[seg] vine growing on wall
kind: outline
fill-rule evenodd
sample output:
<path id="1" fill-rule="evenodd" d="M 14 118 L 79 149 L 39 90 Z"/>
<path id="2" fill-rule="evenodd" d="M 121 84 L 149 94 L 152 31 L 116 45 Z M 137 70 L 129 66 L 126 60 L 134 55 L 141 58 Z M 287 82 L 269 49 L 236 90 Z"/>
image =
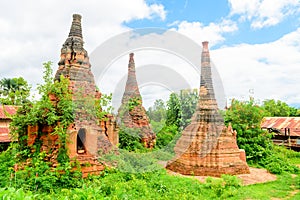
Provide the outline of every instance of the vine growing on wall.
<path id="1" fill-rule="evenodd" d="M 48 191 L 55 187 L 80 187 L 82 176 L 80 170 L 80 165 L 76 160 L 70 162 L 67 146 L 69 139 L 68 129 L 82 112 L 85 117 L 90 117 L 85 113 L 89 113 L 92 120 L 104 120 L 109 111 L 111 111 L 111 95 L 99 95 L 98 98 L 91 95 L 86 98 L 82 95 L 79 99 L 71 88 L 70 80 L 62 75 L 59 80 L 54 80 L 50 61 L 44 64 L 44 83 L 38 86 L 39 100 L 23 103 L 21 107 L 18 109 L 17 114 L 12 117 L 11 129 L 11 133 L 15 142 L 11 146 L 8 152 L 13 152 L 10 157 L 13 163 L 9 163 L 10 165 L 9 169 L 6 173 L 5 180 L 13 182 L 10 177 L 15 177 L 13 187 L 18 187 L 22 185 L 27 185 L 29 190 L 41 190 Z M 45 148 L 45 137 L 54 137 L 53 141 L 49 140 L 51 144 Z M 87 118 L 83 120 L 90 120 Z M 48 129 L 47 131 L 42 129 Z"/>
<path id="2" fill-rule="evenodd" d="M 17 167 L 14 176 L 16 177 L 15 186 L 22 185 L 30 185 L 31 189 L 35 189 L 48 190 L 56 186 L 73 187 L 80 186 L 80 182 L 75 180 L 81 177 L 80 171 L 72 170 L 76 163 L 71 163 L 68 154 L 67 144 L 69 134 L 67 134 L 68 127 L 74 122 L 75 116 L 74 112 L 75 106 L 72 99 L 72 93 L 69 87 L 69 80 L 61 75 L 60 80 L 54 81 L 51 68 L 52 62 L 43 63 L 44 67 L 44 83 L 38 86 L 38 92 L 41 99 L 31 102 L 25 103 L 18 109 L 17 114 L 13 116 L 10 127 L 13 138 L 16 142 L 13 146 L 16 153 L 14 159 Z M 56 148 L 42 149 L 43 145 L 42 136 L 50 136 L 41 129 L 48 126 L 51 135 L 57 138 L 54 144 Z M 53 167 L 55 163 L 55 169 Z"/>
<path id="3" fill-rule="evenodd" d="M 135 151 L 144 152 L 148 151 L 143 145 L 141 142 L 141 138 L 142 136 L 141 131 L 143 131 L 139 128 L 134 128 L 126 127 L 123 121 L 127 114 L 129 117 L 133 117 L 131 116 L 136 110 L 136 109 L 140 108 L 142 104 L 142 100 L 141 97 L 130 97 L 127 102 L 121 105 L 121 107 L 119 110 L 118 119 L 120 123 L 119 124 L 119 148 L 122 149 L 130 151 Z"/>
<path id="4" fill-rule="evenodd" d="M 67 129 L 74 120 L 74 105 L 72 99 L 72 94 L 69 88 L 69 81 L 66 77 L 61 76 L 59 81 L 54 81 L 52 77 L 51 61 L 44 64 L 44 84 L 38 86 L 38 92 L 41 97 L 40 100 L 31 103 L 25 104 L 19 109 L 17 114 L 14 116 L 11 124 L 12 134 L 15 138 L 18 138 L 20 151 L 26 151 L 22 156 L 25 160 L 29 156 L 25 154 L 30 150 L 27 144 L 28 137 L 27 132 L 28 127 L 39 127 L 39 129 L 33 134 L 36 134 L 38 139 L 43 134 L 40 129 L 40 127 L 48 126 L 54 127 L 54 131 L 51 135 L 58 135 L 59 146 L 59 150 L 57 159 L 60 164 L 68 160 L 66 144 L 68 139 Z M 36 152 L 40 147 L 40 142 L 37 138 L 32 148 L 36 148 Z"/>
<path id="5" fill-rule="evenodd" d="M 128 107 L 129 111 L 131 111 L 136 107 L 141 105 L 142 103 L 142 101 L 140 97 L 133 97 L 129 99 L 128 102 Z"/>

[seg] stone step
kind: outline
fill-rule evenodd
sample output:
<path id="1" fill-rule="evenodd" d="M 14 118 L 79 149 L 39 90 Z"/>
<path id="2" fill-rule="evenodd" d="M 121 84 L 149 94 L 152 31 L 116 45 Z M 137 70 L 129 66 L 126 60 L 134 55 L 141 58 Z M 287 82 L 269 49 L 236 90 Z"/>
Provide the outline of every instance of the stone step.
<path id="1" fill-rule="evenodd" d="M 92 160 L 97 160 L 97 158 L 93 156 L 78 156 L 76 159 L 79 161 L 83 161 Z"/>
<path id="2" fill-rule="evenodd" d="M 87 177 L 89 174 L 92 175 L 99 175 L 105 168 L 104 166 L 99 164 L 100 165 L 87 166 L 81 167 L 82 175 L 83 178 Z"/>

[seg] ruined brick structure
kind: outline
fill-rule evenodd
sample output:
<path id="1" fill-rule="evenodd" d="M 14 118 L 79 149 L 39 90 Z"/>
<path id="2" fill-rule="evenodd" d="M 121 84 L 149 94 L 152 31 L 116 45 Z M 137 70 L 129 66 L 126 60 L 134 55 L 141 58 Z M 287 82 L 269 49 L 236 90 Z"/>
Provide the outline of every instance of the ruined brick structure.
<path id="1" fill-rule="evenodd" d="M 70 87 L 73 96 L 73 100 L 78 104 L 80 108 L 76 110 L 76 115 L 74 125 L 68 130 L 71 134 L 71 141 L 75 141 L 70 146 L 70 153 L 71 157 L 77 155 L 79 151 L 77 150 L 82 150 L 93 155 L 97 155 L 98 150 L 101 149 L 104 153 L 108 151 L 112 148 L 112 143 L 107 132 L 107 131 L 115 128 L 107 125 L 114 125 L 110 122 L 101 122 L 102 127 L 100 127 L 96 116 L 91 115 L 87 110 L 93 107 L 94 99 L 97 98 L 101 98 L 101 94 L 96 87 L 93 75 L 91 71 L 91 66 L 87 52 L 83 46 L 83 42 L 81 26 L 81 16 L 77 14 L 73 14 L 73 21 L 71 26 L 69 35 L 62 47 L 61 52 L 61 58 L 58 64 L 59 66 L 54 79 L 59 80 L 60 76 L 62 75 L 69 78 L 70 82 Z M 117 134 L 111 136 L 111 140 L 116 143 L 118 141 L 115 137 Z M 81 140 L 81 149 L 78 149 L 78 140 Z"/>
<path id="2" fill-rule="evenodd" d="M 122 104 L 118 112 L 118 117 L 121 125 L 129 128 L 133 128 L 138 130 L 141 141 L 146 148 L 152 148 L 155 144 L 156 135 L 151 129 L 148 116 L 146 115 L 146 111 L 142 104 L 142 98 L 139 91 L 138 84 L 136 78 L 136 74 L 134 58 L 134 54 L 132 52 L 129 56 L 128 72 L 128 76 L 122 100 Z"/>
<path id="3" fill-rule="evenodd" d="M 201 75 L 199 100 L 194 114 L 191 120 L 191 124 L 184 129 L 180 138 L 177 142 L 175 148 L 176 157 L 168 162 L 166 168 L 173 171 L 189 175 L 214 176 L 218 177 L 224 174 L 230 174 L 232 175 L 249 173 L 249 168 L 246 162 L 246 158 L 244 150 L 240 150 L 237 145 L 236 138 L 236 132 L 232 130 L 232 126 L 225 127 L 223 119 L 218 110 L 217 102 L 215 97 L 212 79 L 208 42 L 203 42 L 203 48 L 201 60 Z"/>
<path id="4" fill-rule="evenodd" d="M 83 42 L 81 26 L 81 16 L 77 14 L 74 14 L 72 23 L 68 37 L 62 47 L 58 69 L 55 76 L 55 80 L 59 81 L 61 76 L 67 77 L 70 81 L 69 88 L 72 92 L 72 98 L 75 104 L 75 119 L 68 129 L 69 138 L 68 149 L 70 158 L 75 158 L 82 164 L 88 163 L 88 167 L 81 167 L 85 177 L 89 173 L 97 172 L 103 170 L 104 166 L 97 162 L 100 150 L 102 153 L 106 153 L 113 149 L 118 142 L 118 138 L 117 127 L 113 116 L 106 116 L 107 120 L 99 121 L 99 120 L 91 109 L 95 109 L 95 100 L 100 99 L 101 95 L 95 84 L 94 77 L 91 71 L 91 66 L 87 52 L 83 46 L 84 42 Z M 47 154 L 48 160 L 54 163 L 57 156 L 57 152 L 59 147 L 57 142 L 58 138 L 57 135 L 50 135 L 54 131 L 53 127 L 45 126 L 46 127 L 28 126 L 28 146 L 32 145 L 36 139 L 37 135 L 31 133 L 36 133 L 38 129 L 43 133 L 41 138 L 39 138 L 42 142 L 42 150 L 51 153 Z M 50 94 L 50 99 L 54 104 L 57 100 L 55 96 Z"/>

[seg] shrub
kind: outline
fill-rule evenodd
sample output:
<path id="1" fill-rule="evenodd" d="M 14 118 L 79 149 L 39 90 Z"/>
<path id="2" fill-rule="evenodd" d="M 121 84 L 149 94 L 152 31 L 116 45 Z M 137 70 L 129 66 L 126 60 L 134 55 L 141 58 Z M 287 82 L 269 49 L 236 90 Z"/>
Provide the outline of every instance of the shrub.
<path id="1" fill-rule="evenodd" d="M 286 158 L 292 158 L 299 155 L 299 153 L 288 150 L 283 147 L 274 146 L 271 154 L 270 154 L 260 161 L 259 164 L 264 167 L 270 172 L 276 174 L 281 174 L 284 172 L 292 173 L 296 174 L 299 173 L 299 168 L 296 166 L 290 163 L 288 159 Z"/>
<path id="2" fill-rule="evenodd" d="M 295 185 L 297 189 L 300 189 L 300 175 L 298 175 L 295 179 Z"/>
<path id="3" fill-rule="evenodd" d="M 221 178 L 216 178 L 208 177 L 204 185 L 206 188 L 211 189 L 216 197 L 220 197 L 225 198 L 231 197 L 237 194 L 237 190 L 240 186 L 241 188 L 241 181 L 236 176 L 226 175 L 222 175 Z"/>
<path id="4" fill-rule="evenodd" d="M 175 137 L 178 133 L 178 129 L 176 125 L 171 125 L 169 126 L 164 126 L 157 134 L 156 144 L 157 148 L 162 148 L 169 144 Z"/>
<path id="5" fill-rule="evenodd" d="M 146 147 L 145 149 L 142 143 L 141 145 L 141 140 L 139 135 L 140 131 L 139 129 L 132 128 L 128 128 L 124 126 L 121 126 L 119 130 L 119 148 L 129 151 L 146 151 Z"/>
<path id="6" fill-rule="evenodd" d="M 0 169 L 0 187 L 4 187 L 11 186 L 13 181 L 14 167 L 15 163 L 14 154 L 15 154 L 12 148 L 7 149 L 9 150 L 0 153 L 0 164 L 1 162 Z"/>

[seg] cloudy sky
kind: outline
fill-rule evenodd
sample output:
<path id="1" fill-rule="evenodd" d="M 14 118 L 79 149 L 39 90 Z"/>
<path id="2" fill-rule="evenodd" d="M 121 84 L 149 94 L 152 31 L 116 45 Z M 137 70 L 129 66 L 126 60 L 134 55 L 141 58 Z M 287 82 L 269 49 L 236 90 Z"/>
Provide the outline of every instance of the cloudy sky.
<path id="1" fill-rule="evenodd" d="M 46 61 L 53 61 L 53 69 L 56 70 L 60 54 L 60 49 L 68 34 L 72 19 L 72 13 L 78 13 L 82 15 L 83 34 L 85 43 L 85 49 L 91 54 L 102 44 L 114 37 L 127 31 L 139 28 L 156 27 L 174 31 L 187 37 L 199 45 L 205 40 L 209 41 L 211 57 L 222 81 L 227 100 L 234 98 L 247 100 L 250 95 L 261 101 L 269 98 L 279 99 L 295 106 L 300 106 L 300 68 L 300 4 L 299 0 L 215 0 L 211 1 L 197 0 L 112 0 L 108 1 L 100 0 L 53 0 L 49 1 L 39 0 L 11 0 L 9 1 L 1 1 L 0 24 L 0 79 L 7 77 L 24 77 L 33 87 L 42 82 L 42 63 Z M 180 71 L 181 67 L 188 64 L 174 58 L 168 64 L 166 60 L 174 55 L 159 54 L 152 51 L 138 52 L 135 57 L 138 71 L 139 65 L 148 66 L 152 64 L 177 67 L 177 72 L 184 75 L 192 87 L 198 84 L 196 73 L 193 69 Z M 128 56 L 123 54 L 116 58 L 104 78 L 95 77 L 100 89 L 106 93 L 115 91 L 118 84 L 117 79 L 122 79 L 127 69 Z M 143 96 L 162 97 L 158 91 L 163 87 L 156 85 L 155 87 L 141 88 Z M 96 68 L 91 60 L 92 67 Z M 114 70 L 114 65 L 119 74 Z"/>

